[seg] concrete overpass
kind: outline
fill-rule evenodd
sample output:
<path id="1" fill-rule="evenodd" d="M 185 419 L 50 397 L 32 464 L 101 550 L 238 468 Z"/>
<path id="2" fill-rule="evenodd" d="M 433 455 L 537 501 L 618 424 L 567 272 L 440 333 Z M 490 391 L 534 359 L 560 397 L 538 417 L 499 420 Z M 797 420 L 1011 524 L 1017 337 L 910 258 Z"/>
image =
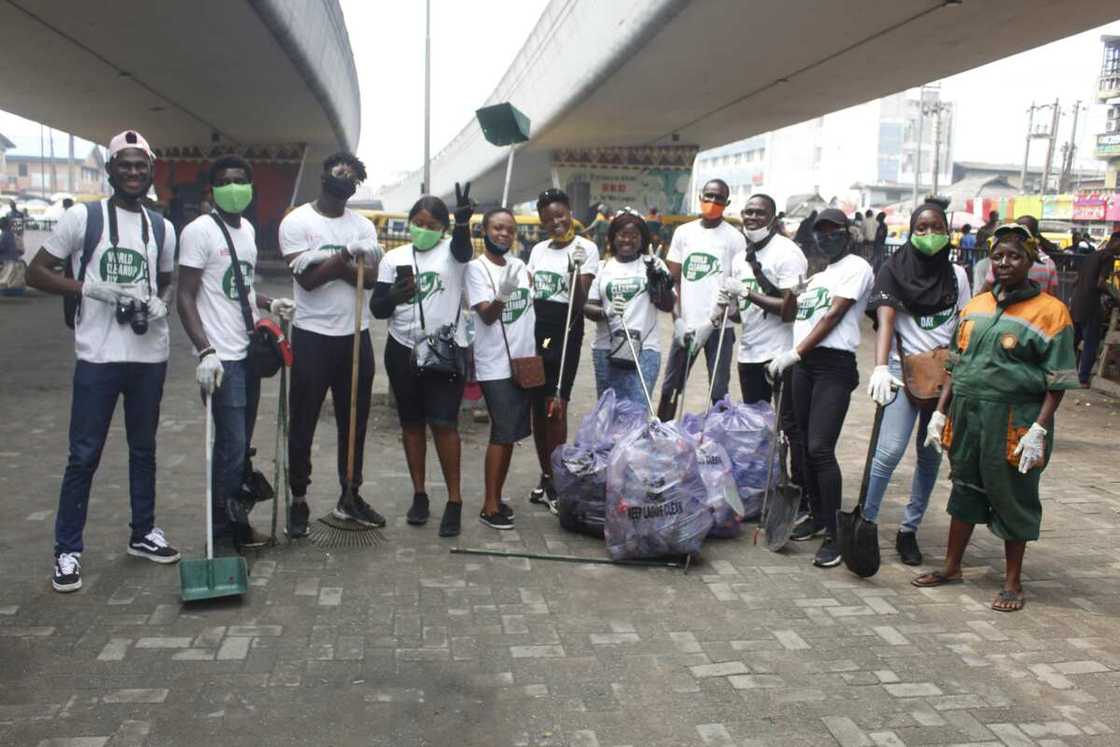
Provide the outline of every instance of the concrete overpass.
<path id="1" fill-rule="evenodd" d="M 518 154 L 510 200 L 528 200 L 551 183 L 551 153 L 560 148 L 686 144 L 707 148 L 784 126 L 963 71 L 1117 19 L 1120 12 L 1115 0 L 948 0 L 865 0 L 857 4 L 820 0 L 552 0 L 502 80 L 482 105 L 510 100 L 532 119 L 533 137 Z M 487 143 L 473 119 L 432 159 L 432 191 L 447 197 L 456 181 L 473 181 L 472 196 L 500 198 L 505 153 Z M 387 209 L 407 207 L 420 192 L 420 170 L 382 193 Z"/>
<path id="2" fill-rule="evenodd" d="M 319 180 L 317 168 L 299 169 L 301 157 L 314 167 L 328 152 L 356 147 L 360 130 L 359 88 L 345 23 L 337 0 L 267 0 L 191 2 L 0 0 L 0 28 L 4 29 L 4 83 L 0 88 L 0 107 L 101 144 L 126 127 L 140 130 L 163 157 L 208 156 L 214 147 L 253 148 L 258 155 L 294 157 L 293 176 L 298 173 L 300 200 L 312 194 Z"/>

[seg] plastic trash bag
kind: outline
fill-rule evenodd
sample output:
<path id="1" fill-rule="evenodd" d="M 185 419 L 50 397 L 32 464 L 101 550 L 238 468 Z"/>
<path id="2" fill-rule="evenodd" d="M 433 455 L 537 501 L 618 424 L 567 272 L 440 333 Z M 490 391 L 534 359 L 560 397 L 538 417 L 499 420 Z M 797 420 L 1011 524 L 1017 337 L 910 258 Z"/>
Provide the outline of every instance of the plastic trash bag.
<path id="1" fill-rule="evenodd" d="M 714 522 L 708 504 L 708 492 L 699 472 L 696 455 L 696 441 L 683 432 L 676 423 L 653 421 L 623 439 L 610 454 L 607 472 L 607 492 L 605 534 L 608 552 L 613 559 L 636 559 L 697 553 Z"/>
<path id="2" fill-rule="evenodd" d="M 593 409 L 582 419 L 574 441 L 575 445 L 591 448 L 610 450 L 625 436 L 644 424 L 649 419 L 647 407 L 634 402 L 617 399 L 613 389 L 607 389 L 600 398 Z"/>
<path id="3" fill-rule="evenodd" d="M 731 460 L 732 475 L 744 508 L 745 521 L 755 520 L 760 516 L 767 484 L 768 470 L 767 458 L 770 454 L 770 444 L 774 427 L 774 414 L 772 406 L 765 402 L 749 404 L 731 402 L 728 396 L 713 406 L 704 425 L 704 438 L 712 440 L 724 448 Z M 770 478 L 776 482 L 779 472 L 776 466 L 777 450 L 774 451 L 775 467 Z"/>
<path id="4" fill-rule="evenodd" d="M 696 447 L 697 460 L 699 473 L 707 491 L 707 504 L 713 515 L 713 523 L 708 537 L 731 538 L 738 537 L 742 531 L 742 524 L 740 520 L 743 508 L 733 476 L 731 460 L 724 448 L 711 439 L 703 439 Z"/>

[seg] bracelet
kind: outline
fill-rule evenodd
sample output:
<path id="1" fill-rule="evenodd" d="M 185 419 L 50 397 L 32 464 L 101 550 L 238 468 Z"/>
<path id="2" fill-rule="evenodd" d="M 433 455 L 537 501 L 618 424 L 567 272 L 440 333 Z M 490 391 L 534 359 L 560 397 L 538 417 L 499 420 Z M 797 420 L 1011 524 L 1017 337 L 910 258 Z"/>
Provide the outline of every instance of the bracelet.
<path id="1" fill-rule="evenodd" d="M 208 355 L 213 354 L 216 352 L 213 346 L 210 346 L 198 352 L 198 359 L 200 361 Z"/>

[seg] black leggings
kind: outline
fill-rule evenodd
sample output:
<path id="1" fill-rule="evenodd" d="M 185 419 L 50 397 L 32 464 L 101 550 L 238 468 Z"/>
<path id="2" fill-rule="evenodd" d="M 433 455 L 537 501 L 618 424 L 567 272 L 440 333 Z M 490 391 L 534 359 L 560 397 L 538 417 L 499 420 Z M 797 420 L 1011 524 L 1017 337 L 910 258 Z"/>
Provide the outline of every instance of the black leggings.
<path id="1" fill-rule="evenodd" d="M 842 476 L 835 449 L 850 402 L 851 392 L 858 386 L 859 378 L 855 356 L 851 352 L 828 348 L 816 348 L 805 355 L 793 369 L 793 405 L 800 432 L 803 436 L 803 462 L 804 478 L 814 517 L 823 523 L 830 537 L 836 538 L 837 512 L 841 508 Z"/>

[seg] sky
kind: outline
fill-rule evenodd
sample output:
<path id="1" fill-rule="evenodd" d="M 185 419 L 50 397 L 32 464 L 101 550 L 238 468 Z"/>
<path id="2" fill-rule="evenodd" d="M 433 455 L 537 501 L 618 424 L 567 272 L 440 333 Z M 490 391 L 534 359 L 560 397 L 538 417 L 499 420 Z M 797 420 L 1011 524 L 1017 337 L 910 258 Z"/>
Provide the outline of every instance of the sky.
<path id="1" fill-rule="evenodd" d="M 1064 108 L 1080 97 L 1090 107 L 1079 125 L 1079 165 L 1100 170 L 1102 164 L 1091 157 L 1095 135 L 1103 130 L 1104 108 L 1092 102 L 1101 62 L 1101 34 L 1120 34 L 1120 21 L 942 80 L 943 98 L 956 102 L 954 159 L 1020 163 L 1026 129 L 1026 110 L 1033 101 L 1041 103 L 1060 98 Z M 369 172 L 365 195 L 419 167 L 423 159 L 424 3 L 419 0 L 341 0 L 358 72 L 362 99 L 362 129 L 358 152 Z M 431 150 L 433 157 L 459 132 L 496 86 L 549 0 L 474 0 L 432 0 L 432 82 Z M 38 135 L 38 124 L 0 111 L 0 133 Z M 1032 164 L 1041 164 L 1046 145 L 1038 140 L 1032 147 Z M 1063 117 L 1060 141 L 1067 139 L 1070 116 Z M 1021 112 L 1020 118 L 1005 112 Z"/>

